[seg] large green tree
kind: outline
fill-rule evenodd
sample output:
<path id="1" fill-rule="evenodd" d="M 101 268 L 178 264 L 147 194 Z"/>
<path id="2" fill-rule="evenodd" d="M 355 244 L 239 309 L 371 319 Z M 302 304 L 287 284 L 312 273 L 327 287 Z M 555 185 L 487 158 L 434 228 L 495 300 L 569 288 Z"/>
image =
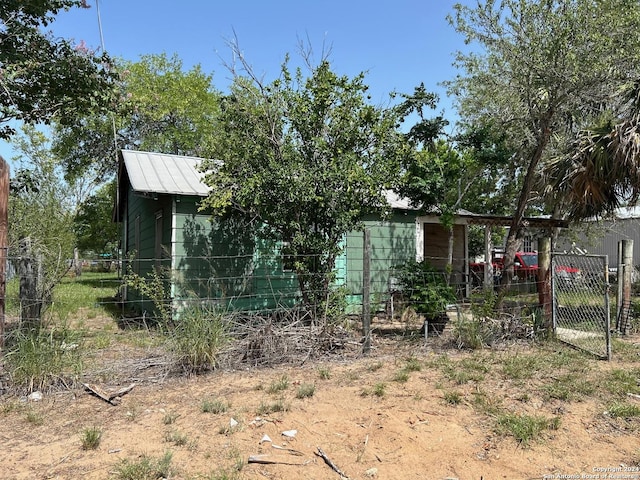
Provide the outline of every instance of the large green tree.
<path id="1" fill-rule="evenodd" d="M 596 114 L 602 104 L 607 103 L 618 86 L 636 77 L 640 48 L 640 4 L 635 0 L 491 0 L 479 0 L 473 7 L 457 4 L 451 22 L 471 46 L 470 52 L 458 54 L 457 64 L 465 73 L 449 83 L 450 91 L 458 97 L 461 118 L 468 124 L 500 123 L 515 154 L 512 161 L 517 165 L 516 173 L 521 179 L 521 185 L 506 243 L 506 269 L 505 282 L 509 282 L 513 272 L 513 260 L 523 228 L 523 220 L 537 182 L 541 177 L 542 165 L 557 139 L 564 141 Z"/>
<path id="2" fill-rule="evenodd" d="M 57 125 L 55 130 L 54 150 L 61 160 L 67 174 L 74 177 L 89 177 L 99 180 L 112 178 L 116 170 L 116 150 L 129 149 L 188 155 L 201 156 L 212 149 L 211 143 L 215 141 L 219 106 L 219 93 L 213 88 L 211 75 L 205 74 L 198 65 L 185 72 L 181 61 L 177 56 L 159 55 L 143 55 L 139 62 L 117 61 L 119 101 L 111 115 L 92 114 L 81 117 L 72 125 Z"/>
<path id="3" fill-rule="evenodd" d="M 0 139 L 8 139 L 16 132 L 9 123 L 13 120 L 22 121 L 30 124 L 47 123 L 54 117 L 63 125 L 72 125 L 76 117 L 90 111 L 99 111 L 110 107 L 113 91 L 109 57 L 104 53 L 99 55 L 82 45 L 74 45 L 65 39 L 57 38 L 46 29 L 59 11 L 77 7 L 89 8 L 84 0 L 3 0 L 0 4 Z"/>
<path id="4" fill-rule="evenodd" d="M 396 129 L 397 117 L 395 111 L 372 106 L 362 74 L 351 78 L 336 74 L 324 59 L 305 76 L 300 68 L 292 75 L 285 62 L 279 78 L 266 84 L 245 64 L 247 75 L 236 75 L 230 92 L 222 101 L 223 138 L 214 157 L 220 160 L 206 164 L 206 182 L 213 188 L 205 204 L 217 214 L 236 212 L 254 220 L 264 237 L 287 242 L 287 251 L 295 260 L 295 266 L 305 302 L 315 305 L 326 298 L 336 257 L 340 251 L 340 243 L 346 233 L 358 228 L 364 215 L 383 210 L 385 206 L 384 189 L 392 184 L 396 171 L 397 149 L 405 142 Z"/>

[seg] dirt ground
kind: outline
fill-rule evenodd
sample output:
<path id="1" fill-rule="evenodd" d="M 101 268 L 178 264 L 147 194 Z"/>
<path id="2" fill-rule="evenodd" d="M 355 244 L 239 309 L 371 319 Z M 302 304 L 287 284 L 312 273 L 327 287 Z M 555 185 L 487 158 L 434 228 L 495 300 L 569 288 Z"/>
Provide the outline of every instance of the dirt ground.
<path id="1" fill-rule="evenodd" d="M 298 365 L 222 370 L 188 378 L 164 374 L 151 347 L 141 352 L 118 344 L 102 350 L 96 359 L 112 366 L 138 359 L 136 370 L 118 379 L 97 370 L 92 380 L 107 392 L 135 384 L 118 405 L 111 405 L 81 387 L 46 394 L 40 402 L 8 395 L 0 396 L 0 479 L 94 479 L 145 478 L 124 476 L 122 467 L 146 460 L 154 461 L 171 451 L 172 479 L 340 479 L 337 469 L 348 479 L 445 479 L 640 478 L 640 440 L 637 423 L 608 418 L 597 395 L 561 400 L 545 398 L 540 387 L 547 379 L 536 376 L 519 382 L 505 376 L 499 366 L 504 359 L 532 354 L 531 346 L 515 344 L 503 349 L 468 352 L 442 348 L 430 343 L 375 336 L 371 355 L 361 356 L 356 341 L 347 345 L 343 354 Z M 546 430 L 528 446 L 497 430 L 491 411 L 479 409 L 475 400 L 480 392 L 505 411 L 560 419 L 559 428 Z M 449 379 L 438 366 L 441 358 L 453 363 L 484 358 L 489 366 L 482 377 L 462 382 Z M 587 359 L 589 372 L 639 367 L 626 356 L 609 362 Z M 96 450 L 81 448 L 84 431 L 95 426 L 103 433 Z M 223 413 L 204 412 L 204 405 L 218 400 L 229 407 Z M 418 367 L 406 371 L 408 358 Z M 316 387 L 305 396 L 300 394 L 309 385 Z M 459 401 L 451 401 L 450 392 L 455 392 Z M 402 366 L 408 374 L 401 379 Z"/>

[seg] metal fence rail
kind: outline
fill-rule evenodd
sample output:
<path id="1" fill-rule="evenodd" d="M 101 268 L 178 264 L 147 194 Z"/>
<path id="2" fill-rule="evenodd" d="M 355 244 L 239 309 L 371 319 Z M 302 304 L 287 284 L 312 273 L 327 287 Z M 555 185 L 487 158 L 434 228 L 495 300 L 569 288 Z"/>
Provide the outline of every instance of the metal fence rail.
<path id="1" fill-rule="evenodd" d="M 553 254 L 552 261 L 553 324 L 556 336 L 559 340 L 604 359 L 611 359 L 610 316 L 608 274 L 608 256 L 596 255 Z"/>

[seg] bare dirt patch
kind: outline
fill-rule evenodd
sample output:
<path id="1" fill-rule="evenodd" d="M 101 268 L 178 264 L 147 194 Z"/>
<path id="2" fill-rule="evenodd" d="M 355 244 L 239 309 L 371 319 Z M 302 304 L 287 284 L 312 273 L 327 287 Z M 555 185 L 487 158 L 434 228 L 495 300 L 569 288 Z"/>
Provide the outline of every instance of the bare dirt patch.
<path id="1" fill-rule="evenodd" d="M 226 369 L 187 378 L 168 373 L 161 352 L 154 348 L 113 343 L 97 352 L 92 380 L 106 389 L 116 389 L 135 381 L 136 386 L 114 406 L 79 388 L 45 394 L 43 400 L 35 402 L 7 394 L 0 398 L 1 441 L 0 476 L 4 479 L 89 479 L 122 478 L 120 467 L 147 459 L 158 459 L 171 451 L 172 478 L 318 479 L 341 478 L 318 454 L 319 448 L 349 479 L 446 479 L 639 478 L 640 442 L 637 419 L 612 418 L 606 414 L 607 402 L 598 394 L 571 396 L 563 400 L 545 394 L 544 386 L 554 378 L 546 371 L 524 379 L 506 375 L 502 366 L 509 359 L 531 355 L 564 355 L 562 347 L 532 347 L 523 343 L 481 352 L 460 352 L 437 341 L 375 335 L 370 356 L 360 356 L 356 334 L 340 353 L 321 360 L 312 358 L 299 365 Z M 527 445 L 497 427 L 497 413 L 490 405 L 499 406 L 500 411 L 557 421 L 555 427 L 545 429 Z M 596 382 L 600 375 L 617 368 L 638 372 L 637 354 L 607 362 L 584 358 L 584 375 Z M 103 433 L 97 450 L 82 449 L 82 433 L 93 426 Z M 204 413 L 203 403 L 217 401 L 227 410 Z M 248 463 L 249 456 L 277 463 Z M 467 376 L 450 374 L 456 367 Z"/>

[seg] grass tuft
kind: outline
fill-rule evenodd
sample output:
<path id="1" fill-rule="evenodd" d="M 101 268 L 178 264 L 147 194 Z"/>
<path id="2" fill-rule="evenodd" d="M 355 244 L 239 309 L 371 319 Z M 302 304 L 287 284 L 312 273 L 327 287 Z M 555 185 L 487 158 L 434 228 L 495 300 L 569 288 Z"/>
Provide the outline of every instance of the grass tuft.
<path id="1" fill-rule="evenodd" d="M 161 458 L 153 458 L 147 455 L 143 455 L 139 458 L 135 460 L 123 459 L 115 468 L 114 473 L 117 480 L 155 480 L 171 478 L 175 474 L 174 469 L 171 465 L 172 459 L 172 453 L 168 450 Z"/>
<path id="2" fill-rule="evenodd" d="M 315 393 L 315 385 L 313 384 L 301 384 L 300 386 L 299 384 L 296 394 L 296 398 L 300 399 L 312 397 Z"/>
<path id="3" fill-rule="evenodd" d="M 94 450 L 98 448 L 100 444 L 102 436 L 102 430 L 97 427 L 88 427 L 83 430 L 81 434 L 81 444 L 83 450 Z"/>
<path id="4" fill-rule="evenodd" d="M 204 399 L 201 404 L 201 413 L 207 413 L 218 414 L 226 412 L 229 408 L 229 404 L 223 400 L 217 399 Z"/>
<path id="5" fill-rule="evenodd" d="M 267 393 L 271 394 L 278 393 L 287 389 L 289 385 L 289 379 L 287 375 L 283 375 L 277 380 L 271 383 L 267 389 Z"/>
<path id="6" fill-rule="evenodd" d="M 518 443 L 524 446 L 528 446 L 532 442 L 540 439 L 542 432 L 548 429 L 558 430 L 559 426 L 559 418 L 557 417 L 553 421 L 541 416 L 533 416 L 524 414 L 506 413 L 502 413 L 497 416 L 496 421 L 497 432 L 500 434 L 513 436 Z"/>

